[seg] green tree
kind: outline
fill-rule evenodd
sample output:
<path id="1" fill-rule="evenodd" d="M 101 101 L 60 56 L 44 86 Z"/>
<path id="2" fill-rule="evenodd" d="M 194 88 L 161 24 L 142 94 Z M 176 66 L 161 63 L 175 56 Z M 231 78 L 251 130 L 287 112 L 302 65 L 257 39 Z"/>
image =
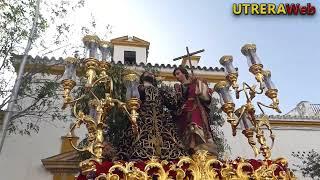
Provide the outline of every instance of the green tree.
<path id="1" fill-rule="evenodd" d="M 3 115 L 10 103 L 14 104 L 10 121 L 7 128 L 10 133 L 28 134 L 39 131 L 39 123 L 43 121 L 50 122 L 57 119 L 66 120 L 66 118 L 59 113 L 59 107 L 52 106 L 57 98 L 57 92 L 59 85 L 57 82 L 59 76 L 49 78 L 41 65 L 41 61 L 37 62 L 37 66 L 28 69 L 21 77 L 21 83 L 18 89 L 18 98 L 13 98 L 13 89 L 16 78 L 16 74 L 17 70 L 21 64 L 21 60 L 26 59 L 31 63 L 32 59 L 27 54 L 47 55 L 61 49 L 67 49 L 74 50 L 79 47 L 66 46 L 65 43 L 69 41 L 68 35 L 72 32 L 72 24 L 68 24 L 64 19 L 71 13 L 75 12 L 80 8 L 84 7 L 86 1 L 82 0 L 65 1 L 65 0 L 52 1 L 22 0 L 0 0 L 0 101 L 0 108 Z M 22 56 L 17 56 L 14 54 L 25 54 Z M 85 27 L 79 28 L 84 32 Z M 29 102 L 22 104 L 18 102 Z"/>
<path id="2" fill-rule="evenodd" d="M 228 145 L 223 133 L 222 128 L 223 125 L 226 120 L 223 116 L 223 114 L 221 108 L 219 108 L 219 99 L 213 97 L 209 107 L 210 108 L 209 121 L 214 142 L 217 144 L 219 154 L 219 158 L 223 158 L 223 157 L 225 154 L 230 152 L 230 146 Z"/>
<path id="3" fill-rule="evenodd" d="M 300 160 L 302 162 L 298 164 L 294 164 L 294 166 L 298 169 L 294 171 L 301 171 L 301 172 L 304 177 L 310 177 L 313 179 L 320 179 L 320 154 L 314 150 L 313 149 L 310 151 L 305 152 L 307 151 L 299 152 L 301 151 L 293 152 L 292 151 L 292 156 Z"/>

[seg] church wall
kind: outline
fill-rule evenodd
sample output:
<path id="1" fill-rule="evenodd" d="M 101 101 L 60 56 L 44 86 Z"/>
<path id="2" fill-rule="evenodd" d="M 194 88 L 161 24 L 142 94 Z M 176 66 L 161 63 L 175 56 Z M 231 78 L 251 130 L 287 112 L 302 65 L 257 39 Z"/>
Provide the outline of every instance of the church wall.
<path id="1" fill-rule="evenodd" d="M 273 130 L 276 137 L 274 146 L 272 150 L 272 154 L 271 158 L 274 159 L 281 157 L 288 159 L 289 167 L 293 169 L 296 168 L 292 165 L 302 163 L 298 159 L 293 157 L 291 153 L 299 151 L 309 151 L 313 149 L 316 151 L 320 152 L 320 141 L 317 139 L 320 135 L 320 128 L 308 128 L 286 127 L 273 127 Z M 240 129 L 237 130 L 237 136 L 233 138 L 230 125 L 226 122 L 223 127 L 224 133 L 228 143 L 231 147 L 231 153 L 230 158 L 233 159 L 239 156 L 246 158 L 254 158 L 254 154 L 251 148 L 247 142 L 247 138 L 242 134 Z M 297 172 L 295 173 L 298 177 L 298 179 L 306 179 L 308 178 L 303 178 L 301 173 Z M 269 133 L 265 130 L 265 136 L 269 144 L 270 144 L 268 137 Z M 260 159 L 264 159 L 261 155 L 256 158 Z"/>
<path id="2" fill-rule="evenodd" d="M 145 63 L 147 62 L 146 52 L 146 48 L 144 47 L 138 47 L 128 46 L 114 45 L 113 59 L 116 63 L 117 62 L 119 61 L 124 62 L 124 51 L 136 51 L 136 61 L 138 64 L 142 62 Z"/>
<path id="3" fill-rule="evenodd" d="M 39 122 L 40 129 L 38 133 L 31 132 L 31 136 L 27 135 L 12 134 L 8 134 L 0 156 L 0 165 L 1 179 L 20 180 L 52 180 L 54 175 L 45 169 L 40 159 L 44 159 L 60 153 L 61 145 L 61 137 L 67 134 L 69 129 L 70 123 L 75 120 L 71 116 L 71 112 L 69 108 L 58 112 L 67 116 L 67 121 L 60 121 L 58 120 L 52 121 L 51 117 L 39 119 L 40 123 Z M 62 98 L 54 99 L 54 106 L 59 108 L 62 107 Z M 85 128 L 76 131 L 77 134 L 82 140 L 85 134 Z M 27 97 L 18 103 L 24 106 L 32 102 Z M 19 119 L 23 122 L 29 122 L 31 117 L 23 117 Z M 59 97 L 62 97 L 62 91 L 59 92 Z M 36 83 L 31 85 L 36 87 Z M 32 120 L 36 121 L 37 119 L 33 118 Z"/>
<path id="4" fill-rule="evenodd" d="M 53 176 L 51 173 L 46 170 L 42 164 L 41 160 L 46 158 L 60 153 L 60 149 L 61 143 L 60 137 L 65 134 L 66 134 L 69 127 L 69 123 L 65 122 L 60 122 L 52 122 L 55 124 L 47 123 L 41 123 L 40 131 L 36 135 L 34 132 L 31 136 L 25 135 L 24 136 L 18 135 L 8 135 L 5 142 L 0 158 L 1 179 L 20 180 L 52 180 Z"/>

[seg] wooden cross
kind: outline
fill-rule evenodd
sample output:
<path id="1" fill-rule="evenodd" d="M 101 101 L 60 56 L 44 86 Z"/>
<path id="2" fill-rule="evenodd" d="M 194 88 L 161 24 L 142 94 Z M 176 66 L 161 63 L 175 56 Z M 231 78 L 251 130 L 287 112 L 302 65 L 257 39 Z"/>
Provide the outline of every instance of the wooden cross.
<path id="1" fill-rule="evenodd" d="M 176 60 L 182 59 L 187 57 L 189 62 L 189 64 L 191 71 L 192 76 L 194 75 L 192 63 L 191 65 L 191 56 L 205 51 L 204 49 L 190 53 L 189 54 L 189 50 L 187 46 L 186 48 L 187 54 L 173 59 L 173 61 L 178 61 Z"/>

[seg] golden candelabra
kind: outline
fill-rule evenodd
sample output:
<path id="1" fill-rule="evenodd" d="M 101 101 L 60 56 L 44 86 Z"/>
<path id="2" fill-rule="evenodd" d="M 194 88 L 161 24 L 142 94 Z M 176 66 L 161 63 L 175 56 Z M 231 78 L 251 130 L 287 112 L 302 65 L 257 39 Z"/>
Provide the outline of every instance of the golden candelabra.
<path id="1" fill-rule="evenodd" d="M 242 54 L 245 55 L 248 61 L 249 71 L 252 73 L 259 84 L 259 89 L 256 90 L 257 85 L 249 86 L 247 83 L 243 82 L 240 90 L 237 81 L 238 77 L 238 73 L 232 64 L 233 60 L 233 56 L 224 56 L 220 59 L 220 63 L 225 69 L 227 74 L 226 77 L 226 81 L 218 82 L 214 87 L 221 97 L 222 109 L 227 115 L 227 120 L 231 125 L 233 136 L 236 136 L 236 131 L 240 123 L 242 123 L 244 128 L 242 132 L 248 140 L 249 145 L 252 147 L 255 155 L 262 154 L 266 160 L 271 158 L 271 149 L 273 145 L 275 137 L 272 132 L 268 117 L 262 108 L 263 107 L 269 108 L 281 113 L 279 106 L 279 101 L 277 97 L 277 93 L 278 91 L 271 80 L 271 72 L 263 69 L 263 65 L 256 53 L 256 45 L 252 44 L 245 44 L 241 50 Z M 257 94 L 261 94 L 265 91 L 265 95 L 273 101 L 269 106 L 257 101 L 257 105 L 263 114 L 259 119 L 255 113 L 256 111 L 252 101 Z M 231 95 L 228 88 L 231 87 L 235 90 L 236 99 L 240 99 L 240 92 L 245 93 L 246 103 L 236 110 Z M 268 146 L 264 134 L 263 127 L 267 128 L 270 132 L 270 137 L 272 142 L 271 146 Z M 259 142 L 260 148 L 255 147 Z"/>
<path id="2" fill-rule="evenodd" d="M 83 42 L 88 52 L 81 66 L 85 68 L 86 82 L 84 86 L 86 93 L 77 99 L 72 99 L 71 92 L 76 85 L 76 69 L 79 63 L 76 58 L 66 58 L 65 63 L 65 74 L 64 72 L 62 83 L 64 91 L 63 97 L 64 99 L 63 108 L 65 108 L 69 105 L 72 107 L 74 116 L 76 117 L 75 123 L 71 126 L 69 134 L 70 138 L 70 142 L 74 149 L 81 152 L 86 151 L 90 152 L 91 158 L 80 163 L 80 167 L 83 172 L 94 170 L 94 164 L 92 160 L 101 163 L 103 159 L 104 137 L 103 133 L 106 126 L 106 118 L 111 108 L 115 106 L 124 110 L 129 116 L 134 133 L 138 131 L 137 120 L 138 115 L 137 110 L 139 108 L 140 104 L 138 89 L 138 76 L 132 71 L 127 70 L 123 78 L 125 82 L 127 90 L 126 97 L 127 101 L 123 102 L 112 97 L 113 85 L 113 79 L 108 75 L 108 71 L 112 65 L 107 61 L 110 61 L 110 43 L 106 41 L 102 41 L 96 36 L 87 35 L 83 38 Z M 71 142 L 71 135 L 75 129 L 80 127 L 83 123 L 88 131 L 88 143 L 86 147 L 79 148 Z M 90 114 L 85 114 L 82 110 L 78 110 L 77 103 L 87 95 L 91 94 L 93 98 L 88 101 L 90 109 Z M 100 98 L 93 92 L 93 88 L 99 85 L 104 87 L 104 96 Z M 101 60 L 98 60 L 98 48 L 101 53 Z"/>

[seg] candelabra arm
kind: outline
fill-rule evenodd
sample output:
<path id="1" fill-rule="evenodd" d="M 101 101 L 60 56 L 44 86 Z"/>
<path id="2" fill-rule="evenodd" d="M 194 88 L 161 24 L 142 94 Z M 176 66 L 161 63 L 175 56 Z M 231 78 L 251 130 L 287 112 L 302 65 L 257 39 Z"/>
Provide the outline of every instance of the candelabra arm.
<path id="1" fill-rule="evenodd" d="M 112 99 L 111 102 L 117 104 L 119 108 L 120 108 L 124 110 L 128 113 L 129 113 L 126 107 L 126 103 L 123 102 L 117 99 Z"/>
<path id="2" fill-rule="evenodd" d="M 83 119 L 83 121 L 85 124 L 89 133 L 93 133 L 94 134 L 97 128 L 97 125 L 93 118 L 89 116 L 85 115 Z"/>
<path id="3" fill-rule="evenodd" d="M 245 114 L 246 108 L 244 104 L 243 106 L 242 106 L 237 110 L 235 111 L 240 111 L 240 113 L 238 117 L 237 115 L 238 119 L 235 126 L 237 127 L 239 125 L 240 121 L 240 120 L 243 116 Z"/>
<path id="4" fill-rule="evenodd" d="M 268 105 L 266 105 L 260 102 L 257 102 L 257 104 L 263 115 L 264 113 L 265 115 L 264 109 L 263 111 L 262 106 L 268 108 L 273 109 L 278 112 L 281 113 L 281 112 L 278 106 L 275 106 L 274 104 Z"/>
<path id="5" fill-rule="evenodd" d="M 235 124 L 231 124 L 232 128 L 232 133 L 234 137 L 236 134 L 236 129 L 238 126 L 242 117 L 244 114 L 246 110 L 246 107 L 244 105 L 242 106 L 234 112 L 236 112 L 236 114 L 237 118 L 235 122 L 233 123 Z"/>
<path id="6" fill-rule="evenodd" d="M 77 105 L 77 101 L 76 101 L 73 108 L 73 114 L 77 120 L 78 118 L 79 120 L 79 117 L 76 110 Z"/>
<path id="7" fill-rule="evenodd" d="M 132 124 L 132 128 L 135 136 L 136 135 L 137 137 L 138 133 L 138 126 L 136 120 L 136 119 L 138 115 L 138 113 L 134 110 L 131 114 L 128 110 L 128 109 L 125 104 L 121 107 L 126 111 L 126 112 L 129 117 L 130 120 Z M 139 137 L 134 138 L 137 140 L 138 138 Z"/>
<path id="8" fill-rule="evenodd" d="M 254 139 L 254 130 L 253 128 L 249 128 L 244 130 L 243 129 L 242 134 L 244 134 L 247 139 L 249 144 L 254 152 L 255 156 L 256 157 L 259 153 L 259 151 L 257 147 L 256 148 L 256 143 Z"/>
<path id="9" fill-rule="evenodd" d="M 245 88 L 245 90 L 250 89 L 248 90 L 252 91 L 257 94 L 262 94 L 263 92 L 263 86 L 261 82 L 259 82 L 259 90 L 261 91 L 256 91 L 255 89 L 256 85 L 254 85 L 251 87 L 246 83 L 244 81 L 243 85 L 244 83 L 246 87 L 237 91 L 238 92 L 240 92 L 244 90 Z"/>
<path id="10" fill-rule="evenodd" d="M 105 80 L 110 80 L 111 78 L 107 75 L 103 75 L 105 76 L 100 77 L 97 79 L 92 83 L 92 87 L 96 85 L 98 83 L 104 82 L 101 80 L 107 79 Z"/>
<path id="11" fill-rule="evenodd" d="M 262 106 L 269 108 L 273 108 L 272 107 L 262 104 L 264 103 L 258 102 L 257 101 L 257 106 L 258 106 L 262 113 L 263 114 L 265 114 L 264 109 L 263 111 Z"/>
<path id="12" fill-rule="evenodd" d="M 124 105 L 122 107 L 125 112 L 127 113 L 130 118 L 131 118 L 131 116 L 130 112 L 129 112 L 127 107 Z"/>
<path id="13" fill-rule="evenodd" d="M 71 103 L 71 105 L 75 103 L 85 97 L 85 95 L 82 95 L 82 96 L 76 99 L 69 102 L 70 105 Z"/>
<path id="14" fill-rule="evenodd" d="M 243 82 L 243 89 L 240 90 L 236 93 L 238 93 L 237 95 L 237 99 L 239 99 L 239 93 L 242 91 L 244 91 L 248 102 L 250 99 L 250 101 L 253 100 L 256 94 L 261 94 L 263 93 L 263 89 L 260 88 L 260 91 L 256 91 L 255 88 L 256 90 L 256 85 L 253 85 L 251 88 L 247 83 Z M 249 95 L 248 94 L 247 90 L 249 90 Z M 250 98 L 249 96 L 250 95 Z"/>
<path id="15" fill-rule="evenodd" d="M 109 93 L 112 94 L 113 90 L 113 81 L 111 77 L 108 78 L 110 83 L 109 88 Z M 106 82 L 105 87 L 107 89 L 108 89 L 107 85 L 108 85 Z"/>
<path id="16" fill-rule="evenodd" d="M 73 136 L 71 135 L 74 134 L 74 130 L 75 128 L 80 126 L 82 122 L 81 120 L 77 120 L 77 122 L 72 125 L 68 134 L 67 137 L 69 141 L 69 142 L 74 149 L 81 152 L 88 151 L 90 152 L 90 148 L 92 149 L 92 146 L 91 148 L 92 144 L 90 147 L 81 148 L 79 148 L 75 145 L 74 144 L 72 140 Z"/>
<path id="17" fill-rule="evenodd" d="M 70 129 L 68 136 L 69 138 L 71 136 L 72 132 L 74 132 L 75 127 L 79 127 L 82 123 L 82 121 L 80 120 L 78 120 L 74 123 L 73 124 Z"/>
<path id="18" fill-rule="evenodd" d="M 96 84 L 101 82 L 103 79 L 104 79 L 108 80 L 104 82 L 110 82 L 109 89 L 109 93 L 111 94 L 113 90 L 113 81 L 111 77 L 107 75 L 106 75 L 104 76 L 103 76 L 97 79 L 92 85 L 92 87 Z M 107 85 L 109 84 L 105 83 L 105 88 L 108 89 Z"/>
<path id="19" fill-rule="evenodd" d="M 80 111 L 78 115 L 78 113 L 76 107 L 77 109 L 77 105 L 78 101 L 75 101 L 75 103 L 73 109 L 73 113 L 76 119 L 83 121 L 82 120 L 84 115 L 83 112 Z M 83 95 L 82 99 L 84 97 Z"/>
<path id="20" fill-rule="evenodd" d="M 132 120 L 135 118 L 137 118 L 135 117 L 139 115 L 138 114 L 135 110 L 133 113 L 133 114 L 129 112 L 128 107 L 127 109 L 126 103 L 124 103 L 116 99 L 115 100 L 118 104 L 120 108 L 121 108 L 126 112 L 130 119 L 133 127 L 134 132 L 135 130 L 135 134 L 136 134 L 138 126 L 137 125 L 135 120 Z"/>
<path id="21" fill-rule="evenodd" d="M 281 110 L 279 108 L 279 99 L 277 98 L 277 94 L 278 90 L 276 89 L 268 89 L 265 94 L 268 97 L 272 100 L 272 103 L 270 105 L 276 112 L 281 113 Z"/>
<path id="22" fill-rule="evenodd" d="M 93 82 L 92 86 L 93 86 L 98 83 L 102 82 L 103 79 L 109 79 L 109 76 L 107 75 L 100 77 L 96 80 Z"/>
<path id="23" fill-rule="evenodd" d="M 240 108 L 235 111 L 235 112 L 239 111 L 238 112 L 240 111 L 240 114 L 239 112 L 237 117 L 240 118 L 238 119 L 242 118 L 243 114 L 244 116 L 245 110 L 246 110 L 245 105 L 242 105 Z"/>
<path id="24" fill-rule="evenodd" d="M 272 143 L 270 149 L 272 149 L 274 144 L 275 139 L 275 135 L 274 135 L 272 130 L 271 127 L 270 122 L 268 116 L 264 115 L 260 118 L 260 120 L 257 126 L 257 131 L 256 129 L 257 133 L 261 128 L 262 127 L 264 126 L 269 130 L 270 134 L 270 138 L 272 142 L 270 143 Z"/>
<path id="25" fill-rule="evenodd" d="M 238 89 L 236 92 L 236 98 L 239 99 L 241 91 L 242 92 L 243 91 L 245 93 L 247 101 L 250 99 L 247 92 L 245 91 L 249 89 L 250 91 L 251 89 L 251 88 L 247 83 L 243 82 L 242 86 L 244 87 L 242 89 Z M 251 100 L 253 99 L 252 97 Z"/>
<path id="26" fill-rule="evenodd" d="M 117 99 L 112 99 L 112 102 L 117 104 L 119 108 L 120 108 L 125 111 L 130 118 L 131 120 L 132 116 L 128 109 L 126 105 L 126 103 L 124 103 Z"/>
<path id="27" fill-rule="evenodd" d="M 88 146 L 90 147 L 79 148 L 75 145 L 73 143 L 71 138 L 68 139 L 72 147 L 76 150 L 80 152 L 88 151 L 91 152 L 93 151 L 90 149 L 92 149 L 92 145 Z"/>
<path id="28" fill-rule="evenodd" d="M 97 125 L 94 121 L 90 116 L 86 116 L 82 111 L 79 111 L 77 114 L 76 107 L 76 103 L 77 103 L 76 101 L 74 108 L 73 107 L 73 112 L 77 120 L 74 126 L 72 126 L 72 130 L 77 126 L 79 127 L 82 123 L 86 123 L 85 124 L 87 127 L 87 129 L 89 133 L 93 133 L 95 130 L 97 126 Z"/>
<path id="29" fill-rule="evenodd" d="M 257 94 L 262 94 L 264 89 L 263 84 L 262 82 L 259 82 L 259 86 L 260 92 L 257 92 Z"/>
<path id="30" fill-rule="evenodd" d="M 90 88 L 90 92 L 94 97 L 97 101 L 100 101 L 98 97 L 94 94 L 94 93 Z"/>

